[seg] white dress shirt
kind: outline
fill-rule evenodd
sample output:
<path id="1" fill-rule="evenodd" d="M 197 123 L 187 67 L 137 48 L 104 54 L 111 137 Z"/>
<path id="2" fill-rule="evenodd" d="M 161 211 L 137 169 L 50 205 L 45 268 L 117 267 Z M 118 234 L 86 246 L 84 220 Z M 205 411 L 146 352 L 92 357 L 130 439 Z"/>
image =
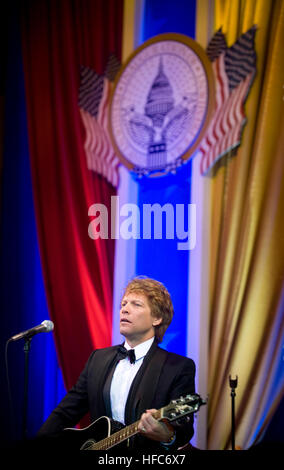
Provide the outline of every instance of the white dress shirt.
<path id="1" fill-rule="evenodd" d="M 152 338 L 138 345 L 134 348 L 131 348 L 126 340 L 124 345 L 127 350 L 134 349 L 135 351 L 136 360 L 134 364 L 131 364 L 128 357 L 118 362 L 113 375 L 110 391 L 110 396 L 112 415 L 113 419 L 125 424 L 125 407 L 129 391 L 132 383 L 137 373 L 143 362 L 143 360 L 150 348 L 154 340 L 154 336 Z"/>

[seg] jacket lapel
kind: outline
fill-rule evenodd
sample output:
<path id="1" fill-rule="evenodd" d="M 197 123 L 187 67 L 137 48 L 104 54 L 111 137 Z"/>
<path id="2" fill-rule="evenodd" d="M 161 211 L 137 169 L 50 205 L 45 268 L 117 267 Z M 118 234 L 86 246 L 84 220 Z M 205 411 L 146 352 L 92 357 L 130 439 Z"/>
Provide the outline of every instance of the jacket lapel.
<path id="1" fill-rule="evenodd" d="M 109 364 L 108 371 L 106 375 L 104 380 L 103 391 L 103 398 L 107 416 L 111 416 L 112 411 L 111 408 L 110 394 L 111 384 L 114 372 L 118 362 L 119 362 L 117 351 L 118 346 L 115 346 L 115 355 L 112 359 Z"/>
<path id="2" fill-rule="evenodd" d="M 128 397 L 125 410 L 125 423 L 129 424 L 140 418 L 140 416 L 151 404 L 155 395 L 162 369 L 168 353 L 164 349 L 159 349 L 155 340 L 149 351 L 145 357 L 143 363 L 138 372 L 131 386 Z"/>
<path id="3" fill-rule="evenodd" d="M 112 415 L 105 413 L 110 410 L 110 402 L 108 386 L 111 383 L 108 379 L 112 372 L 113 373 L 116 362 L 117 350 L 117 346 L 105 349 L 104 354 L 99 354 L 100 350 L 97 351 L 97 359 L 98 363 L 94 365 L 93 369 L 95 372 L 94 379 L 92 385 L 92 397 L 94 397 L 93 410 L 96 410 L 97 413 L 93 412 L 93 419 L 95 419 L 106 414 L 110 417 Z"/>

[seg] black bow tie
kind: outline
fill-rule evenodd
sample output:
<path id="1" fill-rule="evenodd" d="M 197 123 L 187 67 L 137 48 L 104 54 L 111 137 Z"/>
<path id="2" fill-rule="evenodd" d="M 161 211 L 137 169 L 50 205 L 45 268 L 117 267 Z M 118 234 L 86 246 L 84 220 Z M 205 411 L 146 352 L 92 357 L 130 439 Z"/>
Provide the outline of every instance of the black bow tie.
<path id="1" fill-rule="evenodd" d="M 135 350 L 133 349 L 127 350 L 124 346 L 120 345 L 117 350 L 118 359 L 121 360 L 127 357 L 129 357 L 130 361 L 131 364 L 135 363 L 136 359 L 135 354 Z"/>

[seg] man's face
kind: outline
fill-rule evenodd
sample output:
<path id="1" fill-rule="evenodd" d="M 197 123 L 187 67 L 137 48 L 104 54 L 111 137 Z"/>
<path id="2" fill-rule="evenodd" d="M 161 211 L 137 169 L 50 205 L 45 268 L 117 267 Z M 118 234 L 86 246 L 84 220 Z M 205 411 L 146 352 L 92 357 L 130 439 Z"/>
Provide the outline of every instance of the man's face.
<path id="1" fill-rule="evenodd" d="M 151 314 L 151 310 L 146 296 L 139 292 L 126 292 L 121 302 L 120 317 L 120 332 L 128 341 L 131 347 L 134 347 L 138 344 L 154 336 L 155 332 L 154 327 L 161 323 L 162 319 L 154 318 Z"/>

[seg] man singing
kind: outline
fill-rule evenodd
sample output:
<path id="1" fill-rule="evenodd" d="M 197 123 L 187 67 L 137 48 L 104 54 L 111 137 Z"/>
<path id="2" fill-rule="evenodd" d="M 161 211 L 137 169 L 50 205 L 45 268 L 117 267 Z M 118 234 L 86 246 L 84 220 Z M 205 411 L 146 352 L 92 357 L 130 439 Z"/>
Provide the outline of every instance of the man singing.
<path id="1" fill-rule="evenodd" d="M 169 423 L 158 420 L 153 416 L 156 410 L 167 405 L 172 400 L 188 394 L 194 394 L 195 365 L 191 359 L 166 351 L 158 347 L 173 317 L 173 307 L 170 295 L 162 283 L 149 278 L 139 277 L 129 282 L 125 289 L 120 308 L 120 332 L 125 338 L 124 345 L 114 346 L 93 351 L 77 382 L 51 414 L 39 431 L 39 436 L 50 436 L 57 434 L 65 428 L 75 426 L 89 410 L 92 422 L 103 416 L 107 416 L 126 425 L 140 420 L 138 427 L 139 434 L 131 438 L 128 443 L 131 448 L 163 450 L 174 450 L 188 443 L 193 435 L 193 415 L 186 421 Z"/>

